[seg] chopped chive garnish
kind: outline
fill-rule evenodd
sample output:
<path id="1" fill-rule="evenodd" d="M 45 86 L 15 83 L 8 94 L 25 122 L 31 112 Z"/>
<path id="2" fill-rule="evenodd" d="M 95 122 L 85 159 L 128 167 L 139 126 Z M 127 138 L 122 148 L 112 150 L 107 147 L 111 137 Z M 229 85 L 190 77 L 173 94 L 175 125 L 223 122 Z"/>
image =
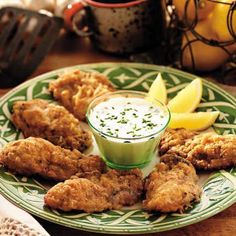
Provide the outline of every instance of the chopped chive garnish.
<path id="1" fill-rule="evenodd" d="M 125 133 L 130 134 L 134 133 L 134 131 L 130 131 Z"/>
<path id="2" fill-rule="evenodd" d="M 149 121 L 143 118 L 142 121 L 142 123 L 148 123 Z"/>
<path id="3" fill-rule="evenodd" d="M 123 120 L 117 121 L 117 123 L 126 124 L 127 124 L 129 120 L 121 119 Z"/>

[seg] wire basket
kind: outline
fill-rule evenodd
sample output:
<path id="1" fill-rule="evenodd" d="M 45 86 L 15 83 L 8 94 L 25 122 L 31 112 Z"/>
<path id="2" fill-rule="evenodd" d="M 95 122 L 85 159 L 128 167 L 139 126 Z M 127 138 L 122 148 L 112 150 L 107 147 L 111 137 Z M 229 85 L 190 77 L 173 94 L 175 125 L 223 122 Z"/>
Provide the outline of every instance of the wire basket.
<path id="1" fill-rule="evenodd" d="M 224 0 L 165 0 L 166 5 L 167 21 L 166 34 L 162 44 L 162 45 L 153 50 L 142 57 L 143 61 L 159 64 L 167 65 L 197 74 L 211 75 L 218 79 L 219 82 L 236 85 L 236 1 Z M 210 5 L 209 10 L 205 7 Z M 203 12 L 204 8 L 208 10 L 208 11 Z M 156 56 L 161 54 L 161 57 Z"/>
<path id="2" fill-rule="evenodd" d="M 179 9 L 174 5 L 172 0 L 168 0 L 166 3 L 167 8 L 167 12 L 170 18 L 168 28 L 168 37 L 172 38 L 179 33 L 181 36 L 181 45 L 173 45 L 173 48 L 180 48 L 180 52 L 174 65 L 176 64 L 183 69 L 189 70 L 193 72 L 208 72 L 215 73 L 220 81 L 228 83 L 230 82 L 236 82 L 236 1 L 229 1 L 223 0 L 219 1 L 213 0 L 185 0 L 182 15 L 178 11 Z M 207 7 L 209 8 L 209 12 L 204 12 L 203 16 L 198 14 L 203 9 Z M 173 29 L 178 31 L 173 34 Z"/>

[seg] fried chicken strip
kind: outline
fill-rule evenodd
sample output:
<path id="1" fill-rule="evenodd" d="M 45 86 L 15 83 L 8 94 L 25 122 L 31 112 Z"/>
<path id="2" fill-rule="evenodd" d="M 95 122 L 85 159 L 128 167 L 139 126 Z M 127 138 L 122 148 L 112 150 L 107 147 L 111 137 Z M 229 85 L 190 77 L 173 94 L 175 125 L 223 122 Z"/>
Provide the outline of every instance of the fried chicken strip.
<path id="1" fill-rule="evenodd" d="M 184 129 L 167 129 L 163 135 L 160 141 L 159 147 L 159 151 L 160 155 L 163 155 L 171 150 L 173 149 L 171 148 L 175 148 L 175 152 L 177 152 L 176 147 L 180 147 L 184 145 L 188 139 L 192 140 L 195 135 L 200 134 L 197 132 Z M 185 154 L 183 152 L 183 154 L 181 156 Z M 180 153 L 175 153 L 178 154 Z M 180 150 L 181 152 L 181 149 Z"/>
<path id="2" fill-rule="evenodd" d="M 52 179 L 58 181 L 63 181 L 69 178 L 73 175 L 79 172 L 81 173 L 86 172 L 97 170 L 103 172 L 106 166 L 99 156 L 86 156 L 82 154 L 77 150 L 74 149 L 73 151 L 56 146 L 46 140 L 39 138 L 29 137 L 31 138 L 23 139 L 19 140 L 8 143 L 0 152 L 0 162 L 12 172 L 28 176 L 33 175 L 39 175 L 45 178 Z"/>
<path id="3" fill-rule="evenodd" d="M 143 182 L 142 173 L 140 169 L 126 170 L 115 170 L 113 169 L 104 174 L 102 174 L 100 180 L 99 185 L 103 186 L 106 190 L 108 193 L 110 197 L 110 201 L 112 204 L 112 208 L 115 209 L 119 209 L 123 206 L 130 206 L 138 202 L 143 192 Z"/>
<path id="4" fill-rule="evenodd" d="M 203 169 L 207 170 L 220 169 L 236 166 L 236 135 L 227 135 L 207 134 L 203 134 L 195 137 L 191 142 L 187 141 L 183 149 L 187 154 L 187 159 L 198 169 Z"/>
<path id="5" fill-rule="evenodd" d="M 143 202 L 143 209 L 150 211 L 159 211 L 164 213 L 173 212 L 182 212 L 191 205 L 192 201 L 199 201 L 201 193 L 201 187 L 197 184 L 198 180 L 195 170 L 191 163 L 184 159 L 180 157 L 166 154 L 161 163 L 157 164 L 156 169 L 147 177 L 145 185 L 146 194 L 146 198 Z"/>
<path id="6" fill-rule="evenodd" d="M 111 204 L 109 201 L 109 197 L 107 193 L 104 188 L 93 182 L 87 179 L 80 178 L 73 179 L 67 180 L 63 183 L 59 183 L 50 189 L 47 193 L 44 198 L 45 205 L 52 207 L 50 208 L 59 209 L 64 211 L 79 210 L 84 211 L 89 213 L 96 212 L 100 212 L 111 208 Z"/>
<path id="7" fill-rule="evenodd" d="M 35 100 L 25 101 L 18 101 L 14 103 L 13 107 L 13 111 L 12 120 L 15 126 L 22 131 L 25 138 L 32 136 L 36 137 L 40 137 L 48 140 L 54 144 L 60 146 L 64 148 L 73 149 L 78 149 L 79 151 L 83 151 L 89 147 L 92 143 L 92 137 L 90 133 L 82 129 L 80 124 L 78 120 L 63 107 L 58 105 L 49 104 L 46 100 L 36 99 Z"/>
<path id="8" fill-rule="evenodd" d="M 49 83 L 49 89 L 52 93 L 54 98 L 60 102 L 64 106 L 80 120 L 85 120 L 85 116 L 88 106 L 94 98 L 99 96 L 108 92 L 115 91 L 112 85 L 109 81 L 107 77 L 99 73 L 91 72 L 85 72 L 78 70 L 72 72 L 66 73 L 62 75 L 57 79 Z"/>
<path id="9" fill-rule="evenodd" d="M 123 206 L 131 206 L 139 201 L 143 191 L 142 172 L 138 169 L 133 170 L 126 171 L 114 170 L 109 170 L 106 174 L 101 174 L 101 172 L 96 171 L 88 173 L 79 173 L 63 183 L 60 183 L 50 189 L 45 196 L 45 204 L 51 208 L 58 209 L 65 211 L 74 210 L 82 210 L 86 212 L 99 212 L 108 209 L 119 209 Z"/>
<path id="10" fill-rule="evenodd" d="M 226 168 L 236 166 L 236 135 L 228 134 L 230 135 L 220 135 L 212 133 L 205 133 L 201 134 L 190 131 L 183 129 L 178 129 L 176 130 L 169 130 L 164 134 L 160 143 L 160 154 L 170 153 L 178 155 L 187 159 L 193 164 L 195 168 L 200 169 L 210 170 Z"/>

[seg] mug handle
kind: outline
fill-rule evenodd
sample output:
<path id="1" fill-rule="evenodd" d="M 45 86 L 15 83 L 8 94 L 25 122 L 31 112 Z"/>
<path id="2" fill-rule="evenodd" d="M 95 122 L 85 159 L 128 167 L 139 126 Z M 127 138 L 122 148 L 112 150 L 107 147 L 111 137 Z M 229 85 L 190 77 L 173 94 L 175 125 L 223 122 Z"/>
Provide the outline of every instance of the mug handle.
<path id="1" fill-rule="evenodd" d="M 79 0 L 79 1 L 69 4 L 65 9 L 63 13 L 65 23 L 68 28 L 72 30 L 80 36 L 84 36 L 83 37 L 92 35 L 93 33 L 89 26 L 90 25 L 88 21 L 88 15 L 87 17 L 88 11 L 86 11 L 86 9 L 88 6 L 83 1 Z M 78 24 L 80 25 L 78 28 Z M 80 17 L 79 19 L 77 18 Z"/>

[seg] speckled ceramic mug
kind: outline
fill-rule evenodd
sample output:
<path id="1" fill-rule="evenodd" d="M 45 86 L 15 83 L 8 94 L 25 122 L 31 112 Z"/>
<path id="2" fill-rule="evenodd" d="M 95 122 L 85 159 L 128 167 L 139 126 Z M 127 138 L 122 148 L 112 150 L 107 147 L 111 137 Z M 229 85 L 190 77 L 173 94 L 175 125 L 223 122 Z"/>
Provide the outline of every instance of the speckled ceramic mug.
<path id="1" fill-rule="evenodd" d="M 99 0 L 101 1 L 89 0 L 84 0 L 82 1 L 76 1 L 67 7 L 64 12 L 65 19 L 68 24 L 72 24 L 73 29 L 81 36 L 89 36 L 96 47 L 106 52 L 118 54 L 127 54 L 137 52 L 141 52 L 151 48 L 159 44 L 164 37 L 165 19 L 162 0 L 141 0 L 125 1 L 119 0 L 112 1 Z"/>

